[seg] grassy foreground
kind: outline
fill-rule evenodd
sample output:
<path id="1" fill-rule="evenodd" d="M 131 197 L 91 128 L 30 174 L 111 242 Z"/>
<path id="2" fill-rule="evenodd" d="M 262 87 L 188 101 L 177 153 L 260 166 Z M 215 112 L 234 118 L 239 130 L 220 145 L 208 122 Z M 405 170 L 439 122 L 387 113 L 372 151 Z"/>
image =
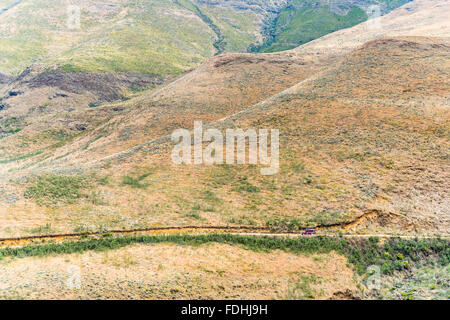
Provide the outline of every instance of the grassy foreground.
<path id="1" fill-rule="evenodd" d="M 260 237 L 225 234 L 191 235 L 157 235 L 153 236 L 139 235 L 120 237 L 112 237 L 107 234 L 101 239 L 87 239 L 80 241 L 34 245 L 16 248 L 6 248 L 0 249 L 0 259 L 7 257 L 17 257 L 44 256 L 56 254 L 67 254 L 84 252 L 90 250 L 102 251 L 121 248 L 133 244 L 146 244 L 173 243 L 181 245 L 200 245 L 208 243 L 218 243 L 241 246 L 247 250 L 262 251 L 282 250 L 287 252 L 308 254 L 317 253 L 328 253 L 332 251 L 345 255 L 350 263 L 359 274 L 363 274 L 370 265 L 380 265 L 382 274 L 391 274 L 395 271 L 406 270 L 418 265 L 440 265 L 444 266 L 450 264 L 450 241 L 443 239 L 417 239 L 409 240 L 397 238 L 392 238 L 381 244 L 379 239 L 375 237 L 367 239 L 350 240 L 341 238 L 325 237 L 299 238 L 276 238 L 264 236 Z"/>

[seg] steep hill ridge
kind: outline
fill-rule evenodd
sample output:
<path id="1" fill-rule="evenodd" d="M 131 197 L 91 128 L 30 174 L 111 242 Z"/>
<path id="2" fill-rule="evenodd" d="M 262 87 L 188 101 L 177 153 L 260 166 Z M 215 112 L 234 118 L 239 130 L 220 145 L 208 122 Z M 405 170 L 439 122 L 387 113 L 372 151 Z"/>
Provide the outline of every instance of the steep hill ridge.
<path id="1" fill-rule="evenodd" d="M 412 233 L 448 232 L 450 224 L 447 214 L 448 164 L 446 152 L 450 146 L 447 133 L 450 121 L 448 106 L 450 46 L 448 38 L 401 37 L 380 39 L 369 42 L 349 55 L 339 63 L 260 103 L 210 124 L 216 128 L 279 128 L 281 132 L 280 173 L 272 177 L 260 176 L 258 166 L 176 166 L 171 163 L 170 154 L 172 147 L 169 136 L 160 135 L 130 152 L 92 162 L 97 151 L 94 143 L 86 149 L 81 142 L 71 144 L 80 148 L 74 155 L 51 160 L 48 156 L 35 163 L 36 169 L 67 166 L 76 172 L 88 173 L 90 167 L 100 176 L 107 175 L 111 181 L 109 186 L 99 188 L 109 205 L 95 206 L 96 210 L 113 210 L 110 214 L 115 217 L 127 214 L 125 225 L 131 220 L 147 226 L 200 223 L 205 224 L 248 224 L 282 226 L 293 228 L 350 221 L 369 209 L 383 212 L 383 223 L 367 224 L 357 232 Z M 82 213 L 70 206 L 70 215 L 64 214 L 64 222 L 52 220 L 52 225 L 63 229 L 77 224 Z M 395 222 L 403 215 L 411 225 L 407 232 Z M 125 176 L 136 180 L 137 189 L 127 187 Z M 88 218 L 89 223 L 99 223 L 100 216 Z M 129 121 L 134 118 L 133 127 L 140 122 L 136 113 Z M 82 158 L 89 159 L 90 166 L 82 166 Z M 215 66 L 224 57 L 217 57 L 210 65 Z M 149 209 L 156 214 L 138 214 Z M 110 226 L 121 227 L 121 223 L 110 222 Z M 390 211 L 394 219 L 389 220 Z"/>
<path id="2" fill-rule="evenodd" d="M 139 105 L 152 105 L 154 100 L 165 106 L 174 106 L 172 113 L 164 108 L 164 112 L 169 118 L 179 114 L 184 108 L 188 113 L 187 123 L 179 122 L 170 128 L 184 127 L 188 128 L 193 125 L 191 120 L 193 109 L 189 106 L 197 104 L 199 119 L 209 120 L 201 115 L 209 108 L 218 109 L 226 107 L 227 111 L 217 114 L 216 119 L 232 114 L 261 100 L 278 91 L 288 89 L 287 85 L 275 87 L 273 91 L 267 91 L 267 95 L 261 95 L 261 90 L 268 88 L 266 82 L 258 83 L 264 76 L 262 67 L 268 65 L 272 68 L 270 72 L 275 72 L 277 65 L 282 66 L 283 74 L 292 74 L 292 80 L 304 80 L 321 70 L 326 70 L 328 66 L 332 66 L 335 62 L 362 44 L 364 40 L 375 39 L 383 35 L 422 34 L 439 37 L 450 31 L 450 27 L 446 22 L 445 7 L 438 1 L 419 0 L 400 8 L 386 16 L 380 18 L 380 25 L 383 29 L 376 31 L 363 24 L 350 29 L 337 32 L 292 51 L 284 53 L 289 57 L 285 59 L 278 55 L 264 55 L 232 54 L 221 57 L 215 58 L 195 71 L 153 93 L 139 97 L 127 104 L 128 106 Z M 148 112 L 149 108 L 140 107 L 131 112 L 128 121 L 119 120 L 129 124 L 137 119 L 146 126 L 152 127 L 150 117 Z M 143 131 L 138 123 L 130 133 L 131 137 Z M 111 139 L 105 139 L 105 146 L 109 146 L 109 152 L 115 152 L 121 148 L 111 148 Z M 151 131 L 147 129 L 143 137 L 138 140 L 130 140 L 134 143 L 142 143 Z M 236 91 L 229 91 L 233 86 L 237 88 L 241 87 L 252 91 L 251 95 L 240 89 Z M 171 128 L 150 135 L 156 137 L 159 135 L 171 133 Z M 210 68 L 220 60 L 221 68 Z M 238 101 L 250 98 L 249 102 L 243 105 Z M 416 31 L 411 26 L 412 21 L 426 21 L 415 23 Z M 292 66 L 301 66 L 301 68 L 289 70 Z M 220 83 L 208 82 L 212 79 L 217 79 Z M 299 71 L 298 77 L 293 76 Z M 223 92 L 229 93 L 222 97 Z M 218 70 L 225 70 L 226 77 L 223 72 Z M 180 106 L 175 101 L 181 101 Z M 86 141 L 95 137 L 90 136 Z M 251 78 L 258 73 L 257 77 Z M 157 118 L 153 121 L 159 122 Z M 247 71 L 249 65 L 251 69 Z M 103 132 L 104 128 L 99 130 Z"/>
<path id="3" fill-rule="evenodd" d="M 8 183 L 9 190 L 16 195 L 27 194 L 26 200 L 20 196 L 13 206 L 21 208 L 23 215 L 11 219 L 11 231 L 18 233 L 26 232 L 21 223 L 41 224 L 48 223 L 56 230 L 89 230 L 169 225 L 214 224 L 287 226 L 294 228 L 351 221 L 363 212 L 377 210 L 383 213 L 383 224 L 370 222 L 356 232 L 404 233 L 396 222 L 401 215 L 411 223 L 408 233 L 445 233 L 449 231 L 447 184 L 449 137 L 449 38 L 439 37 L 446 24 L 434 25 L 427 37 L 407 36 L 391 37 L 412 24 L 402 6 L 402 14 L 382 17 L 391 21 L 392 30 L 385 29 L 383 38 L 372 40 L 380 34 L 360 35 L 371 41 L 339 51 L 316 50 L 319 41 L 290 52 L 275 54 L 226 54 L 215 57 L 197 69 L 158 89 L 127 101 L 73 112 L 71 119 L 90 123 L 89 128 L 48 148 L 36 149 L 34 153 L 2 160 L 1 172 L 18 183 Z M 279 128 L 281 132 L 281 173 L 272 177 L 260 176 L 258 166 L 175 166 L 170 159 L 170 132 L 181 127 L 192 128 L 193 120 L 201 120 L 216 128 Z M 72 183 L 81 195 L 72 202 L 59 201 L 52 193 L 40 193 L 39 188 L 50 182 Z M 441 21 L 443 8 L 433 0 L 412 2 L 411 19 L 421 18 Z M 35 201 L 59 202 L 56 207 L 42 205 L 36 208 Z M 14 210 L 7 204 L 1 211 L 8 218 Z M 73 178 L 57 174 L 77 173 L 83 184 Z M 54 174 L 40 179 L 29 176 L 45 172 Z M 340 35 L 342 31 L 326 37 L 325 42 Z M 17 133 L 7 138 L 12 144 Z M 415 32 L 408 27 L 409 36 Z M 390 212 L 396 219 L 389 220 Z"/>
<path id="4" fill-rule="evenodd" d="M 448 1 L 432 0 L 416 0 L 403 6 L 384 16 L 360 24 L 351 28 L 338 31 L 315 40 L 288 52 L 295 55 L 313 57 L 319 61 L 326 62 L 330 60 L 337 60 L 362 45 L 368 41 L 384 37 L 412 36 L 435 37 L 447 37 L 450 33 L 450 23 L 447 17 L 450 9 Z"/>

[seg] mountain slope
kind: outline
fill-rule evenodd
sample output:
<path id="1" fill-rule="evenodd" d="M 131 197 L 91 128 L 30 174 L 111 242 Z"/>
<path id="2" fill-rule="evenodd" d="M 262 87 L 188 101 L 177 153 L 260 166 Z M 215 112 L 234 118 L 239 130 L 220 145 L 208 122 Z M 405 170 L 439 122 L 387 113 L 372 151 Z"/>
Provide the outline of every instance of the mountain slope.
<path id="1" fill-rule="evenodd" d="M 447 1 L 431 0 L 417 0 L 403 6 L 384 16 L 360 24 L 351 28 L 335 32 L 308 43 L 288 52 L 302 57 L 306 55 L 325 63 L 331 60 L 337 60 L 368 41 L 383 37 L 410 36 L 439 37 L 447 37 L 450 33 L 450 24 L 448 20 L 449 5 Z"/>
<path id="2" fill-rule="evenodd" d="M 268 225 L 284 229 L 293 229 L 323 224 L 338 224 L 346 220 L 355 232 L 412 233 L 447 233 L 449 229 L 448 200 L 449 100 L 450 47 L 448 38 L 437 37 L 446 27 L 443 18 L 447 7 L 435 1 L 418 0 L 381 19 L 389 19 L 391 28 L 383 28 L 384 38 L 370 41 L 361 46 L 350 35 L 342 47 L 316 50 L 321 42 L 335 44 L 332 38 L 352 33 L 351 29 L 339 32 L 284 54 L 227 54 L 216 57 L 198 69 L 154 91 L 128 101 L 74 112 L 71 119 L 98 120 L 92 127 L 49 148 L 35 149 L 33 153 L 17 152 L 17 157 L 3 159 L 0 169 L 9 192 L 1 194 L 6 204 L 0 208 L 11 234 L 24 234 L 34 227 L 49 225 L 53 231 L 90 230 L 152 226 L 201 224 Z M 170 132 L 181 127 L 192 128 L 194 120 L 201 120 L 216 128 L 279 128 L 281 132 L 280 173 L 274 176 L 260 176 L 259 166 L 175 166 L 170 159 Z M 412 22 L 418 18 L 435 22 L 426 27 L 428 37 L 390 37 L 401 32 L 414 33 Z M 375 39 L 381 34 L 361 31 L 359 39 Z M 425 23 L 417 23 L 417 35 L 422 33 Z M 22 215 L 13 215 L 19 209 Z"/>
<path id="3" fill-rule="evenodd" d="M 273 52 L 291 49 L 337 30 L 348 28 L 370 19 L 389 13 L 392 10 L 410 1 L 410 0 L 392 0 L 379 1 L 365 0 L 361 1 L 333 0 L 315 1 L 291 0 L 280 12 L 276 17 L 265 29 L 266 35 L 266 41 L 262 44 L 253 48 L 252 51 L 267 52 Z"/>
<path id="4" fill-rule="evenodd" d="M 367 8 L 378 3 L 380 14 L 385 14 L 408 0 L 385 0 L 380 3 L 372 0 L 365 0 L 357 3 L 349 0 L 326 1 L 292 0 L 267 1 L 259 0 L 161 0 L 155 1 L 113 0 L 106 3 L 84 0 L 72 5 L 68 2 L 51 2 L 40 0 L 22 0 L 16 2 L 8 1 L 0 3 L 0 7 L 5 8 L 0 19 L 0 70 L 16 75 L 33 63 L 40 62 L 48 66 L 70 66 L 74 69 L 90 72 L 130 73 L 159 75 L 178 74 L 196 66 L 215 54 L 232 51 L 245 51 L 251 47 L 256 48 L 262 44 L 261 50 L 274 51 L 289 49 L 333 31 L 352 26 L 367 19 Z"/>
<path id="5" fill-rule="evenodd" d="M 269 225 L 279 228 L 300 228 L 313 225 L 338 223 L 352 220 L 366 213 L 375 212 L 353 226 L 358 232 L 409 233 L 445 233 L 449 230 L 447 184 L 450 115 L 448 108 L 450 61 L 450 44 L 448 39 L 414 37 L 381 39 L 369 42 L 336 65 L 260 103 L 209 125 L 221 129 L 234 127 L 247 128 L 279 128 L 281 132 L 280 173 L 274 176 L 260 176 L 258 166 L 175 166 L 170 159 L 171 145 L 170 137 L 162 138 L 157 136 L 139 148 L 82 167 L 79 154 L 70 168 L 89 176 L 91 171 L 97 177 L 109 177 L 106 186 L 91 179 L 88 186 L 100 194 L 102 200 L 77 200 L 84 205 L 63 204 L 53 209 L 55 215 L 46 217 L 55 230 L 85 229 L 100 225 L 106 228 L 191 224 L 245 224 Z M 85 148 L 81 142 L 74 145 L 91 161 L 95 156 L 95 143 Z M 33 165 L 51 166 L 48 155 Z M 53 159 L 55 166 L 67 166 L 70 162 Z"/>
<path id="6" fill-rule="evenodd" d="M 25 148 L 25 154 L 31 154 L 84 131 L 111 116 L 102 112 L 96 117 L 81 115 L 72 116 L 76 112 L 90 110 L 104 103 L 129 99 L 147 89 L 152 89 L 184 72 L 197 66 L 218 52 L 214 45 L 219 39 L 212 25 L 222 18 L 232 24 L 224 30 L 223 41 L 233 43 L 232 47 L 225 46 L 224 50 L 243 50 L 252 42 L 256 41 L 263 17 L 278 4 L 267 5 L 261 0 L 258 6 L 243 7 L 225 7 L 219 6 L 206 10 L 204 4 L 186 0 L 175 1 L 169 0 L 152 1 L 116 0 L 106 3 L 87 0 L 75 3 L 81 10 L 80 28 L 70 28 L 68 24 L 70 3 L 24 0 L 11 7 L 9 2 L 1 2 L 0 6 L 10 8 L 0 17 L 0 69 L 18 77 L 7 75 L 0 77 L 0 132 L 3 148 L 2 157 L 9 159 L 22 156 Z M 230 39 L 236 35 L 236 41 Z"/>
<path id="7" fill-rule="evenodd" d="M 450 116 L 448 106 L 450 49 L 448 39 L 410 38 L 387 38 L 370 42 L 351 55 L 336 67 L 281 94 L 211 126 L 221 128 L 281 128 L 281 172 L 273 177 L 259 176 L 259 169 L 252 166 L 215 166 L 177 167 L 169 164 L 171 145 L 157 140 L 141 148 L 141 152 L 124 154 L 112 161 L 114 169 L 107 170 L 117 182 L 125 175 L 135 177 L 149 169 L 148 188 L 135 195 L 126 194 L 133 199 L 125 206 L 132 206 L 139 199 L 147 199 L 146 209 L 166 203 L 171 204 L 167 209 L 160 208 L 158 218 L 152 217 L 149 221 L 189 221 L 187 213 L 193 209 L 196 217 L 206 223 L 266 224 L 299 228 L 311 225 L 337 223 L 350 220 L 377 209 L 381 215 L 359 226 L 360 230 L 391 232 L 448 232 L 450 225 L 448 217 L 448 161 Z"/>
<path id="8" fill-rule="evenodd" d="M 130 137 L 145 132 L 140 140 L 129 139 L 135 143 L 145 142 L 145 135 L 152 137 L 172 132 L 170 128 L 184 127 L 191 128 L 193 124 L 174 121 L 169 127 L 157 117 L 152 122 L 151 118 L 159 105 L 167 117 L 173 119 L 186 112 L 188 120 L 195 115 L 200 119 L 213 120 L 207 116 L 216 112 L 216 119 L 232 114 L 286 88 L 295 81 L 299 82 L 328 67 L 367 41 L 383 36 L 392 36 L 414 34 L 440 37 L 450 32 L 450 26 L 446 18 L 446 9 L 449 4 L 443 5 L 440 1 L 418 0 L 382 17 L 377 25 L 382 27 L 374 29 L 367 22 L 349 29 L 336 32 L 295 49 L 275 55 L 264 55 L 234 54 L 214 59 L 195 71 L 154 93 L 148 93 L 125 104 L 133 108 L 127 120 L 119 120 L 135 128 L 130 131 Z M 145 130 L 138 124 L 132 124 L 135 118 L 152 127 L 161 126 L 157 132 Z M 112 142 L 106 138 L 105 146 L 119 141 Z M 412 29 L 411 21 L 418 21 Z M 218 61 L 222 61 L 219 68 L 215 67 Z M 117 149 L 108 147 L 110 153 Z M 275 79 L 271 74 L 279 74 Z M 279 85 L 273 86 L 280 79 Z M 165 127 L 170 129 L 160 130 Z M 114 126 L 113 131 L 118 129 Z M 104 132 L 103 128 L 98 130 Z M 122 141 L 123 146 L 127 145 Z"/>
<path id="9" fill-rule="evenodd" d="M 44 107 L 59 113 L 62 107 L 79 109 L 91 105 L 98 105 L 106 101 L 126 99 L 143 90 L 152 88 L 201 63 L 212 55 L 225 51 L 245 50 L 252 43 L 260 43 L 263 39 L 261 32 L 263 26 L 287 6 L 307 8 L 313 5 L 309 2 L 293 3 L 286 1 L 271 2 L 242 0 L 238 1 L 196 1 L 188 0 L 145 2 L 122 0 L 101 4 L 88 0 L 78 3 L 81 13 L 80 28 L 69 26 L 71 14 L 67 3 L 57 2 L 48 7 L 48 2 L 23 0 L 5 12 L 0 21 L 0 44 L 4 49 L 0 51 L 0 69 L 19 76 L 14 80 L 10 77 L 10 84 L 0 92 L 3 108 L 16 111 L 21 114 Z M 341 13 L 354 7 L 343 0 L 331 9 Z M 383 12 L 400 5 L 401 1 L 394 4 L 388 1 Z M 302 34 L 301 25 L 290 29 L 295 34 Z M 357 5 L 366 8 L 371 2 L 365 1 Z M 20 92 L 24 94 L 10 96 L 9 92 Z M 323 14 L 310 16 L 317 20 Z M 33 122 L 34 116 L 25 122 Z"/>
<path id="10" fill-rule="evenodd" d="M 169 134 L 176 128 L 184 127 L 188 128 L 192 127 L 192 118 L 195 117 L 206 122 L 214 121 L 238 112 L 278 92 L 283 90 L 308 77 L 318 70 L 320 66 L 298 58 L 293 59 L 285 55 L 266 55 L 229 53 L 215 57 L 197 69 L 154 91 L 150 91 L 125 102 L 110 104 L 94 108 L 85 108 L 75 112 L 59 114 L 61 121 L 72 119 L 74 125 L 83 122 L 89 130 L 83 132 L 66 146 L 58 151 L 52 150 L 53 156 L 47 160 L 55 165 L 52 160 L 66 154 L 71 154 L 60 159 L 63 163 L 74 162 L 79 164 L 88 159 L 92 160 L 99 157 L 103 157 L 147 141 L 149 138 Z M 20 137 L 31 136 L 39 132 L 42 125 L 51 126 L 55 119 L 43 113 L 37 125 L 29 124 L 22 133 L 10 137 L 10 145 Z M 100 116 L 107 120 L 101 126 L 95 127 L 93 122 Z M 35 145 L 35 151 L 41 150 L 43 146 Z M 80 151 L 79 145 L 87 146 Z M 16 153 L 24 153 L 16 148 Z M 87 157 L 86 153 L 93 153 Z"/>
<path id="11" fill-rule="evenodd" d="M 114 0 L 107 3 L 99 3 L 87 0 L 76 3 L 81 11 L 79 28 L 75 26 L 71 28 L 67 25 L 70 18 L 66 2 L 53 2 L 49 8 L 48 1 L 36 0 L 23 0 L 20 4 L 4 13 L 0 20 L 1 47 L 5 48 L 0 52 L 0 68 L 7 72 L 17 74 L 37 60 L 44 60 L 45 64 L 70 65 L 75 69 L 93 72 L 132 72 L 163 75 L 179 73 L 195 66 L 214 53 L 213 41 L 214 33 L 198 16 L 169 0 L 151 1 Z"/>

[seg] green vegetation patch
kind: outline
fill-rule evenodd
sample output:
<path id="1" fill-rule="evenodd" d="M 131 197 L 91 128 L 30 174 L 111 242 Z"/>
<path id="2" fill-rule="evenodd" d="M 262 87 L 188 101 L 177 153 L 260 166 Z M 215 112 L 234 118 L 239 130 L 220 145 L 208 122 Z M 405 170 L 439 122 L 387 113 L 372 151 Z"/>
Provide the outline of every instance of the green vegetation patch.
<path id="1" fill-rule="evenodd" d="M 23 155 L 18 156 L 7 159 L 0 160 L 0 164 L 4 164 L 13 162 L 23 160 L 39 155 L 43 153 L 43 151 L 36 151 L 38 152 L 30 153 Z"/>
<path id="2" fill-rule="evenodd" d="M 86 198 L 88 196 L 83 192 L 89 184 L 89 179 L 85 177 L 81 176 L 48 175 L 42 175 L 31 180 L 24 193 L 25 198 L 35 200 L 40 204 L 55 204 L 59 202 L 66 203 L 73 203 L 82 198 Z"/>
<path id="3" fill-rule="evenodd" d="M 313 287 L 322 281 L 315 275 L 300 275 L 300 278 L 292 285 L 288 289 L 287 294 L 285 298 L 288 300 L 297 300 L 314 299 L 319 293 Z"/>
<path id="4" fill-rule="evenodd" d="M 341 1 L 338 12 L 331 3 L 306 0 L 291 0 L 265 28 L 266 41 L 261 45 L 252 45 L 249 50 L 253 52 L 274 52 L 291 49 L 330 33 L 354 26 L 365 21 L 369 18 L 365 10 L 357 4 L 347 1 Z M 379 1 L 374 1 L 370 4 L 376 5 L 380 5 L 380 13 L 385 14 L 412 0 L 382 0 L 381 6 Z"/>
<path id="5" fill-rule="evenodd" d="M 143 170 L 147 171 L 142 174 L 140 174 L 136 172 L 132 175 L 123 176 L 122 179 L 121 185 L 124 186 L 129 186 L 132 188 L 145 189 L 151 184 L 143 181 L 150 176 L 155 172 L 155 171 L 154 167 L 150 169 L 145 169 Z"/>
<path id="6" fill-rule="evenodd" d="M 260 189 L 256 186 L 252 184 L 252 183 L 248 181 L 248 177 L 244 176 L 243 177 L 239 177 L 237 182 L 235 184 L 235 191 L 239 192 L 256 193 L 260 192 Z"/>
<path id="7" fill-rule="evenodd" d="M 144 189 L 148 187 L 150 185 L 147 183 L 141 182 L 146 178 L 147 178 L 149 174 L 145 174 L 137 177 L 128 176 L 124 176 L 122 179 L 122 185 L 126 185 L 131 187 L 134 188 Z"/>
<path id="8" fill-rule="evenodd" d="M 79 72 L 83 71 L 82 69 L 74 66 L 70 64 L 66 64 L 62 66 L 61 65 L 58 69 L 61 71 L 68 72 Z"/>
<path id="9" fill-rule="evenodd" d="M 23 130 L 23 128 L 28 124 L 24 121 L 23 117 L 6 117 L 0 121 L 0 138 L 3 138 L 14 134 L 19 132 Z"/>
<path id="10" fill-rule="evenodd" d="M 273 35 L 272 40 L 270 40 L 258 51 L 265 52 L 274 52 L 284 50 L 291 49 L 327 34 L 341 29 L 350 27 L 367 20 L 367 14 L 363 9 L 356 7 L 352 8 L 347 14 L 341 15 L 330 11 L 328 7 L 315 8 L 305 7 L 297 10 L 295 6 L 289 6 L 283 10 L 279 16 L 273 23 L 269 30 Z"/>
<path id="11" fill-rule="evenodd" d="M 275 250 L 283 250 L 287 252 L 308 254 L 337 252 L 346 256 L 359 274 L 364 274 L 369 266 L 380 265 L 382 274 L 391 274 L 395 271 L 407 270 L 418 264 L 436 264 L 444 266 L 450 264 L 450 241 L 443 239 L 407 239 L 393 238 L 380 245 L 378 238 L 361 239 L 353 240 L 334 237 L 317 237 L 279 238 L 264 236 L 260 237 L 225 234 L 210 234 L 206 235 L 158 235 L 154 236 L 138 235 L 119 237 L 105 237 L 80 241 L 26 246 L 19 248 L 8 248 L 0 249 L 0 259 L 4 257 L 18 257 L 41 256 L 56 254 L 69 254 L 95 250 L 101 251 L 121 248 L 133 244 L 145 244 L 172 243 L 182 245 L 192 245 L 196 246 L 208 243 L 222 243 L 232 245 L 238 245 L 248 250 L 269 252 Z"/>

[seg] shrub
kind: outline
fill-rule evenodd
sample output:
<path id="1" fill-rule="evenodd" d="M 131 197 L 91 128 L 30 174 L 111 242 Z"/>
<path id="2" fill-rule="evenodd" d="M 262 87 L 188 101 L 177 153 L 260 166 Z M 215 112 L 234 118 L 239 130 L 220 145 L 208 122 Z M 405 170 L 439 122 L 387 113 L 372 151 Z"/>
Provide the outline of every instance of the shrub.
<path id="1" fill-rule="evenodd" d="M 235 185 L 235 190 L 239 192 L 241 192 L 256 193 L 260 191 L 260 189 L 256 186 L 255 186 L 249 182 L 247 177 L 240 177 L 236 184 Z"/>
<path id="2" fill-rule="evenodd" d="M 40 204 L 55 204 L 59 202 L 72 203 L 81 198 L 88 197 L 82 192 L 86 185 L 87 180 L 85 177 L 75 176 L 45 175 L 42 175 L 32 180 L 25 190 L 24 197 L 28 199 L 34 199 Z"/>
<path id="3" fill-rule="evenodd" d="M 127 185 L 133 188 L 137 188 L 144 189 L 148 187 L 149 185 L 149 183 L 143 183 L 142 181 L 148 177 L 151 173 L 146 173 L 136 177 L 126 176 L 122 177 L 122 185 Z"/>
<path id="4" fill-rule="evenodd" d="M 302 220 L 295 218 L 285 218 L 281 219 L 276 219 L 270 220 L 266 222 L 266 226 L 272 229 L 272 230 L 281 231 L 297 231 L 302 229 L 306 227 L 303 222 Z"/>
<path id="5" fill-rule="evenodd" d="M 364 274 L 369 266 L 376 264 L 381 266 L 381 273 L 390 274 L 395 270 L 403 270 L 410 267 L 415 256 L 425 254 L 422 258 L 433 256 L 441 265 L 448 265 L 450 254 L 450 241 L 442 239 L 409 240 L 405 239 L 389 239 L 383 247 L 378 244 L 378 240 L 358 239 L 352 240 L 320 236 L 309 238 L 302 237 L 292 238 L 277 238 L 266 236 L 259 237 L 227 234 L 216 234 L 194 235 L 183 234 L 171 235 L 138 235 L 118 237 L 113 237 L 107 232 L 104 237 L 73 242 L 53 243 L 20 247 L 0 249 L 0 258 L 9 256 L 14 257 L 37 256 L 43 256 L 51 254 L 64 254 L 80 252 L 91 250 L 107 250 L 120 248 L 129 245 L 139 243 L 143 244 L 172 243 L 183 245 L 199 245 L 214 242 L 241 246 L 248 250 L 261 251 L 283 250 L 288 252 L 309 254 L 314 253 L 327 253 L 334 251 L 346 256 L 359 274 Z M 403 247 L 404 260 L 398 260 L 395 254 L 385 255 L 386 251 L 397 251 Z M 426 245 L 431 251 L 421 251 Z M 416 252 L 415 248 L 421 249 Z"/>

